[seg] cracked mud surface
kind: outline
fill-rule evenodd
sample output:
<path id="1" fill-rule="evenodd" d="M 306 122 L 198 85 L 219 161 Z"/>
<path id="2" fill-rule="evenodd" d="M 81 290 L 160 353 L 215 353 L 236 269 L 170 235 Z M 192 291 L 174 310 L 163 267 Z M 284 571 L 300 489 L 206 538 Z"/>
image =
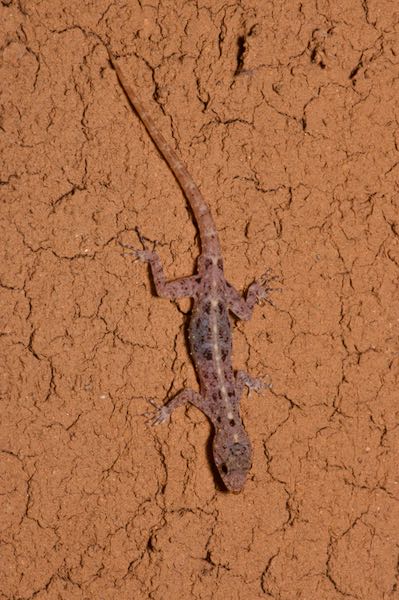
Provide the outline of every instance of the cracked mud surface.
<path id="1" fill-rule="evenodd" d="M 0 107 L 1 196 L 0 335 L 0 599 L 147 599 L 393 600 L 399 598 L 398 350 L 399 346 L 399 126 L 399 13 L 396 1 L 296 2 L 153 2 L 76 2 L 0 1 L 1 76 Z M 274 305 L 257 306 L 251 321 L 234 325 L 234 365 L 273 382 L 272 392 L 242 398 L 242 413 L 255 450 L 251 476 L 240 496 L 218 491 L 207 456 L 210 426 L 195 408 L 177 410 L 168 426 L 149 428 L 144 417 L 150 397 L 159 401 L 196 381 L 183 336 L 189 302 L 174 303 L 153 297 L 146 268 L 124 253 L 120 243 L 138 244 L 135 227 L 156 243 L 170 279 L 191 273 L 198 253 L 195 228 L 181 191 L 121 93 L 101 39 L 108 42 L 166 138 L 176 147 L 211 207 L 221 237 L 228 278 L 241 290 L 270 266 L 280 278 L 282 291 L 273 295 Z"/>

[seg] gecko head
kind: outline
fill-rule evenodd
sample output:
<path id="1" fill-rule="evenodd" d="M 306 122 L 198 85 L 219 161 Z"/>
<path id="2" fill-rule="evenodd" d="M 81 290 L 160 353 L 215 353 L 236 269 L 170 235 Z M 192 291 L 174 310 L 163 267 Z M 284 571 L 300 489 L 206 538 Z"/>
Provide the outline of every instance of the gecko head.
<path id="1" fill-rule="evenodd" d="M 214 454 L 215 462 L 222 480 L 227 489 L 233 493 L 237 493 L 241 491 L 245 483 L 249 471 L 251 467 L 251 448 L 248 440 L 238 442 L 234 442 L 230 444 L 214 444 Z"/>

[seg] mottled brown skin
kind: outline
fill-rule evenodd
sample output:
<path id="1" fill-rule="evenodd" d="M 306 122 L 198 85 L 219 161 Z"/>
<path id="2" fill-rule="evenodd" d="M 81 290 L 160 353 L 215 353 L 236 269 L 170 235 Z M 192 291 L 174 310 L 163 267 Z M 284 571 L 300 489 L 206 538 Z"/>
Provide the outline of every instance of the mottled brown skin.
<path id="1" fill-rule="evenodd" d="M 167 282 L 159 257 L 155 252 L 146 249 L 134 251 L 135 257 L 150 264 L 157 295 L 173 299 L 188 296 L 193 297 L 193 306 L 190 319 L 188 336 L 190 349 L 200 384 L 200 393 L 190 389 L 183 390 L 158 410 L 152 421 L 155 425 L 166 421 L 174 409 L 189 402 L 201 410 L 212 422 L 215 432 L 213 443 L 213 455 L 217 469 L 227 489 L 238 493 L 243 487 L 251 466 L 251 445 L 240 416 L 239 406 L 243 385 L 258 390 L 264 385 L 241 370 L 234 374 L 232 366 L 232 348 L 231 327 L 228 311 L 232 311 L 239 319 L 249 319 L 256 301 L 267 298 L 268 287 L 265 276 L 250 286 L 245 299 L 225 280 L 223 269 L 223 262 L 217 232 L 208 207 L 184 165 L 159 132 L 138 98 L 126 81 L 111 52 L 110 59 L 125 93 L 158 149 L 174 174 L 190 204 L 199 228 L 201 243 L 201 254 L 198 260 L 198 275 Z"/>

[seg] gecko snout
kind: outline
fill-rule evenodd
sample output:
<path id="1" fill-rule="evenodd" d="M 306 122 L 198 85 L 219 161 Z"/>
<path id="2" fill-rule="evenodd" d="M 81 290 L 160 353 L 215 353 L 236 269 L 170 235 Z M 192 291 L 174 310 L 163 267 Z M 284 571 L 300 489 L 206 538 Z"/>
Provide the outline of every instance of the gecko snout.
<path id="1" fill-rule="evenodd" d="M 229 491 L 235 493 L 239 493 L 243 488 L 247 478 L 248 473 L 251 467 L 250 453 L 250 446 L 246 444 L 241 444 L 236 442 L 230 446 L 224 447 L 218 456 L 219 460 L 218 461 L 215 455 L 215 461 L 218 467 L 218 470 L 224 484 Z"/>

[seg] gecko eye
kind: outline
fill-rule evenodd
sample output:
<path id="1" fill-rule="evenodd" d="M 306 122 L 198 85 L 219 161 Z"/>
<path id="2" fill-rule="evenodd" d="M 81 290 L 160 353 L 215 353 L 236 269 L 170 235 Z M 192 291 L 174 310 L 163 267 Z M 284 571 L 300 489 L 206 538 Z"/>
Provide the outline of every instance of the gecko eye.
<path id="1" fill-rule="evenodd" d="M 228 473 L 228 469 L 226 465 L 227 464 L 222 464 L 221 467 L 221 471 L 226 475 Z"/>
<path id="2" fill-rule="evenodd" d="M 234 419 L 231 419 L 229 422 L 230 426 L 234 427 L 235 426 L 235 422 Z"/>

